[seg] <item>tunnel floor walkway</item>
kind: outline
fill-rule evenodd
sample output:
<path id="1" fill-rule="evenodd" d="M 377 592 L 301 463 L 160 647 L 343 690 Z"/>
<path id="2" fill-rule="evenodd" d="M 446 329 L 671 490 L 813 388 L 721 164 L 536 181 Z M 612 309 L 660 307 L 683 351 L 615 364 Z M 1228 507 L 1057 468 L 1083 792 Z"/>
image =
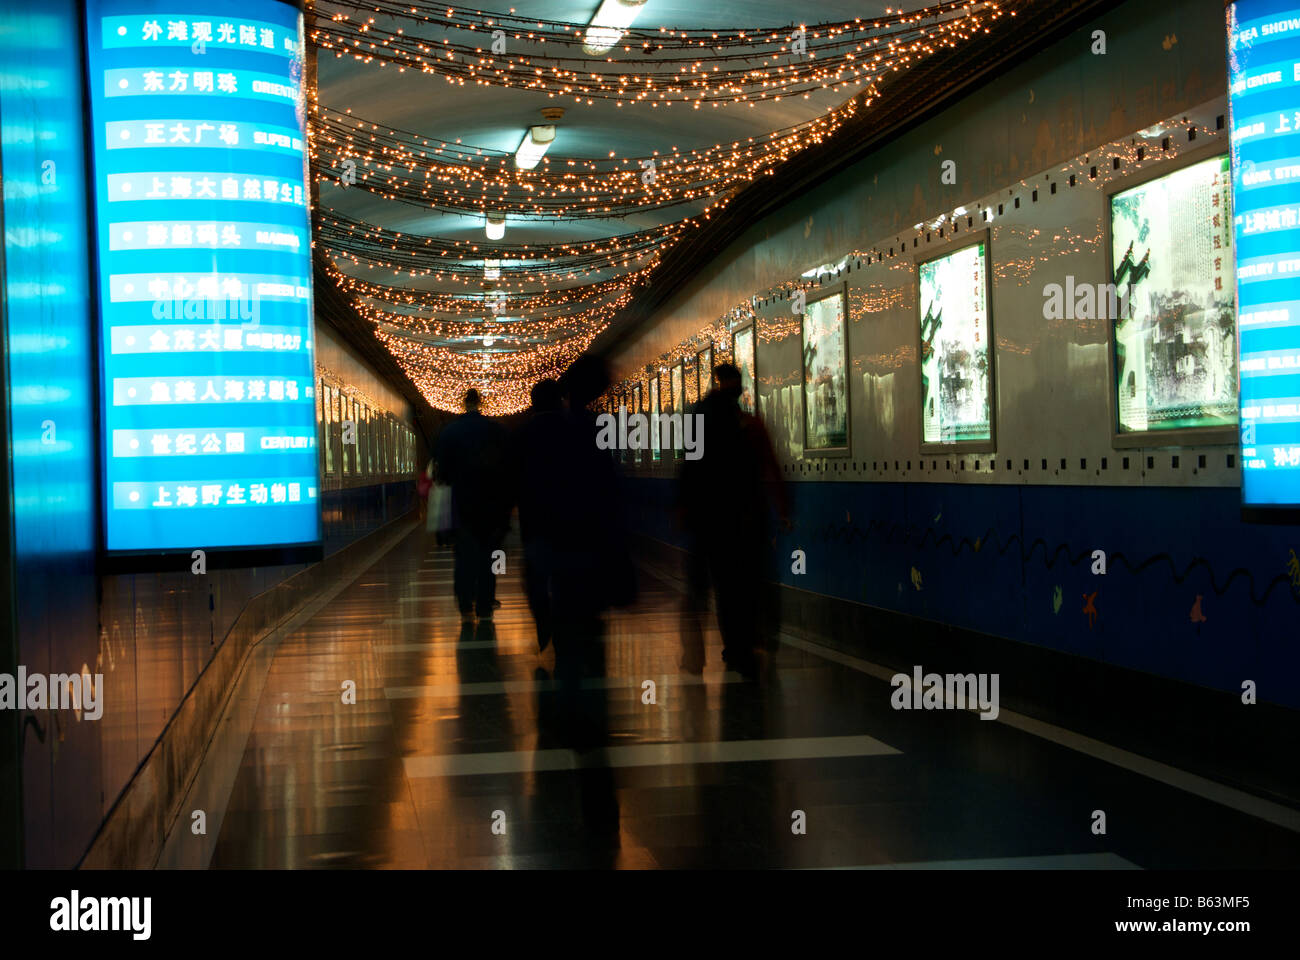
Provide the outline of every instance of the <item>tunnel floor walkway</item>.
<path id="1" fill-rule="evenodd" d="M 1292 828 L 1172 785 L 1174 778 L 1142 775 L 971 712 L 892 710 L 888 683 L 853 666 L 852 659 L 801 640 L 783 643 L 762 680 L 750 683 L 722 668 L 717 631 L 707 634 L 708 664 L 701 678 L 678 669 L 679 589 L 672 577 L 644 571 L 637 605 L 607 616 L 607 677 L 593 686 L 606 715 L 606 744 L 577 752 L 553 735 L 552 649 L 541 654 L 521 587 L 521 552 L 510 543 L 494 622 L 462 625 L 451 594 L 452 553 L 417 529 L 281 643 L 274 655 L 242 757 L 219 825 L 212 868 L 636 868 L 859 867 L 1164 868 L 1292 865 L 1300 860 L 1300 835 Z M 1093 833 L 1096 810 L 1106 812 L 1106 834 Z M 344 682 L 355 682 L 356 703 L 344 703 Z"/>

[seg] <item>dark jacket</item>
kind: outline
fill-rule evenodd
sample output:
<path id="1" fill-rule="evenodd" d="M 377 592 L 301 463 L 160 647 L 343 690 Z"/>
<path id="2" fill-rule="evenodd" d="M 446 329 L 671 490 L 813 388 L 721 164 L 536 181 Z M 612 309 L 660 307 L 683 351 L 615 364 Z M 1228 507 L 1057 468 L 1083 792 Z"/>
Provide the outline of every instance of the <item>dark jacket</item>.
<path id="1" fill-rule="evenodd" d="M 621 494 L 619 472 L 609 451 L 597 446 L 597 416 L 586 409 L 561 414 L 556 426 L 556 446 L 544 461 L 552 479 L 546 529 L 553 546 L 554 576 L 567 605 L 585 608 L 589 615 L 612 606 L 625 606 L 633 601 L 637 589 L 630 555 L 624 505 L 626 497 Z"/>
<path id="2" fill-rule="evenodd" d="M 564 492 L 563 486 L 566 470 L 558 460 L 568 441 L 568 419 L 563 409 L 535 411 L 516 431 L 512 441 L 512 476 L 514 484 L 514 500 L 519 506 L 520 532 L 525 541 L 550 538 L 563 528 L 560 505 Z"/>
<path id="3" fill-rule="evenodd" d="M 735 398 L 713 391 L 696 404 L 690 412 L 703 415 L 703 457 L 683 462 L 678 489 L 678 505 L 688 532 L 697 537 L 710 538 L 726 534 L 739 535 L 745 539 L 765 539 L 772 507 L 783 519 L 789 515 L 789 502 L 769 436 L 761 419 L 741 410 Z"/>
<path id="4" fill-rule="evenodd" d="M 468 528 L 483 540 L 502 537 L 509 526 L 510 502 L 510 466 L 507 454 L 507 433 L 499 423 L 475 411 L 466 413 L 443 428 L 438 438 L 435 451 L 439 482 L 451 484 L 454 525 L 458 528 Z"/>

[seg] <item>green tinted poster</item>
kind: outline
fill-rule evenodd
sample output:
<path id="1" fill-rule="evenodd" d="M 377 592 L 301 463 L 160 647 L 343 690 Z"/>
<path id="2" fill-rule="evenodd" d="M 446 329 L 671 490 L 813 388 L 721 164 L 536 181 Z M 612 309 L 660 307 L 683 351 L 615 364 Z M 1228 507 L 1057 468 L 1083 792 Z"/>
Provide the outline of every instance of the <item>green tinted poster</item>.
<path id="1" fill-rule="evenodd" d="M 750 326 L 733 334 L 733 352 L 734 362 L 740 372 L 742 392 L 739 400 L 741 409 L 751 414 L 756 412 L 755 352 L 754 343 L 754 327 Z"/>
<path id="2" fill-rule="evenodd" d="M 1110 219 L 1114 293 L 1097 298 L 1113 328 L 1116 409 L 1119 433 L 1235 425 L 1237 418 L 1237 377 L 1234 256 L 1232 247 L 1231 188 L 1227 155 L 1194 164 L 1110 196 Z"/>
<path id="3" fill-rule="evenodd" d="M 806 305 L 802 323 L 802 341 L 804 374 L 805 448 L 809 450 L 843 449 L 848 447 L 848 397 L 846 359 L 844 294 L 838 293 Z"/>
<path id="4" fill-rule="evenodd" d="M 661 455 L 659 431 L 653 427 L 656 421 L 652 417 L 662 412 L 660 408 L 659 375 L 656 373 L 651 376 L 649 387 L 649 411 L 652 416 L 651 425 L 651 440 L 652 460 L 661 460 Z"/>

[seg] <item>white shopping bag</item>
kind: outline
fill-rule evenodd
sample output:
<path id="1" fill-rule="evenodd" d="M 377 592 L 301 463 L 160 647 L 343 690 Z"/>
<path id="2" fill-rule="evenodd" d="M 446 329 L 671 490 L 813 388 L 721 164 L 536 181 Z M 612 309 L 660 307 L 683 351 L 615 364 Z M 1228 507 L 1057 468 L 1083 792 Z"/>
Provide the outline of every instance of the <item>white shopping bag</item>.
<path id="1" fill-rule="evenodd" d="M 428 497 L 428 507 L 426 525 L 426 531 L 434 533 L 446 531 L 452 529 L 452 492 L 450 486 L 435 483 L 430 489 Z"/>

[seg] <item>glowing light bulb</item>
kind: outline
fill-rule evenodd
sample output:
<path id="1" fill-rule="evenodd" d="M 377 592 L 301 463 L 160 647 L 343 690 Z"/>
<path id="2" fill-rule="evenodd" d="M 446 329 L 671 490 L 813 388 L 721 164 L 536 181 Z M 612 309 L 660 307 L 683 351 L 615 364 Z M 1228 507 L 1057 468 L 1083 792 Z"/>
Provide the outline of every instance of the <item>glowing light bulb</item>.
<path id="1" fill-rule="evenodd" d="M 485 223 L 487 239 L 495 241 L 500 240 L 504 237 L 505 232 L 506 220 L 503 215 L 493 214 L 487 215 Z"/>

